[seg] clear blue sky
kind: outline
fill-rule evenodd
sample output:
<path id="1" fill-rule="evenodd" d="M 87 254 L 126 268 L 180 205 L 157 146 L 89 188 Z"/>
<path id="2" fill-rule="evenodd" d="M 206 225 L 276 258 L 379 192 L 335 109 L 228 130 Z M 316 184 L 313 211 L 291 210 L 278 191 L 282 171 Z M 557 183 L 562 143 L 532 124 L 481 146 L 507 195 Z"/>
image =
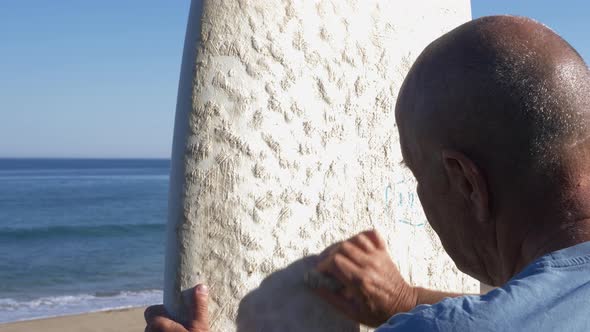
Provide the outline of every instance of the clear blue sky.
<path id="1" fill-rule="evenodd" d="M 177 86 L 189 0 L 111 0 L 91 1 L 69 0 L 19 0 L 15 1 L 0 1 L 0 157 L 169 157 L 170 151 Z M 584 1 L 513 0 L 472 0 L 473 18 L 494 14 L 516 14 L 532 17 L 550 26 L 568 40 L 586 60 L 590 59 L 590 42 L 586 36 L 589 26 L 590 2 Z"/>

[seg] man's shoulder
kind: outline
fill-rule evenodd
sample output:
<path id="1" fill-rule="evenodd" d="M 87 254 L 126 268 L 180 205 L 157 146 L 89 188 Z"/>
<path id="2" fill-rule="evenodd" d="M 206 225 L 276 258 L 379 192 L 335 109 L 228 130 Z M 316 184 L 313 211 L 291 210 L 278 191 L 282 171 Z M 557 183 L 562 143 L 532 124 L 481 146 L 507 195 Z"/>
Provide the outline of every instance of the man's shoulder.
<path id="1" fill-rule="evenodd" d="M 549 331 L 558 330 L 585 331 L 590 325 L 590 304 L 587 300 L 590 296 L 590 242 L 548 254 L 530 265 L 506 284 L 483 295 L 472 295 L 446 299 L 434 305 L 422 305 L 407 313 L 395 315 L 377 331 L 387 332 L 411 330 L 420 331 L 448 331 L 475 330 L 479 331 L 522 330 Z"/>

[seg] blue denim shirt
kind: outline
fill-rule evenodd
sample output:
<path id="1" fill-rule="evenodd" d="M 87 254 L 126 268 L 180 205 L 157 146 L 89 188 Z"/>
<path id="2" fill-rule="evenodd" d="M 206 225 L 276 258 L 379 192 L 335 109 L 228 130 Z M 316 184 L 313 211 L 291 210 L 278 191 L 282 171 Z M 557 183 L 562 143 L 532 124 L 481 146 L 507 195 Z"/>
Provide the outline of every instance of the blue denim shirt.
<path id="1" fill-rule="evenodd" d="M 534 261 L 502 287 L 495 289 L 484 295 L 476 296 L 464 296 L 456 298 L 447 298 L 435 305 L 420 305 L 410 312 L 395 315 L 376 331 L 381 332 L 408 331 L 532 331 L 536 332 L 551 331 L 590 331 L 590 242 L 586 242 L 547 254 Z"/>

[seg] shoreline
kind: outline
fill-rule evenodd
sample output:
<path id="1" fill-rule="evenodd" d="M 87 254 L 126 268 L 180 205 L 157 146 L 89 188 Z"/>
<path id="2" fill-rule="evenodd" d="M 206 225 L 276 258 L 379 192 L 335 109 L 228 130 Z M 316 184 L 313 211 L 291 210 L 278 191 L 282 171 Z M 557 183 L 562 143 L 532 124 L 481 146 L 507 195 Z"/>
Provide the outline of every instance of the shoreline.
<path id="1" fill-rule="evenodd" d="M 86 314 L 107 311 L 115 311 L 132 308 L 146 307 L 153 304 L 162 303 L 162 290 L 158 289 L 145 289 L 134 291 L 120 291 L 108 293 L 91 293 L 67 294 L 47 296 L 43 296 L 31 299 L 24 299 L 0 298 L 0 324 L 13 323 L 25 321 L 54 318 L 82 314 Z"/>
<path id="2" fill-rule="evenodd" d="M 113 309 L 69 315 L 41 318 L 37 318 L 12 322 L 0 323 L 0 332 L 22 332 L 33 331 L 56 332 L 60 331 L 65 332 L 85 331 L 89 332 L 142 331 L 145 327 L 145 323 L 143 313 L 146 307 L 133 307 L 118 309 Z"/>

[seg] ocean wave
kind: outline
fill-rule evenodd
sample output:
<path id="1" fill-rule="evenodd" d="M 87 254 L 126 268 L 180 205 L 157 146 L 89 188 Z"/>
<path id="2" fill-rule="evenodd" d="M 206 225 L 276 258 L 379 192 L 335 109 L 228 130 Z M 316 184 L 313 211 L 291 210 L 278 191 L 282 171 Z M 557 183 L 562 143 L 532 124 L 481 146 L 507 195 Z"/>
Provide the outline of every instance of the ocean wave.
<path id="1" fill-rule="evenodd" d="M 109 295 L 105 294 L 83 294 L 63 296 L 45 297 L 29 300 L 17 300 L 10 298 L 0 298 L 0 323 L 75 314 L 90 312 L 138 307 L 161 303 L 163 295 L 162 290 L 143 290 L 141 291 L 130 291 L 116 292 Z"/>
<path id="2" fill-rule="evenodd" d="M 59 237 L 57 238 L 72 237 L 78 238 L 99 237 L 126 236 L 131 235 L 139 235 L 152 232 L 162 232 L 165 228 L 165 224 L 157 223 L 150 223 L 148 224 L 112 224 L 98 225 L 44 226 L 26 228 L 0 227 L 0 240 L 32 239 L 41 238 L 45 239 Z"/>
<path id="3" fill-rule="evenodd" d="M 56 174 L 43 174 L 39 172 L 32 174 L 23 174 L 19 173 L 9 174 L 4 174 L 7 172 L 0 171 L 0 180 L 5 181 L 32 182 L 41 180 L 66 181 L 70 181 L 74 183 L 79 183 L 83 181 L 115 181 L 119 182 L 124 181 L 151 180 L 163 181 L 165 182 L 169 180 L 169 174 L 106 174 L 102 175 L 98 174 L 62 174 L 64 175 Z"/>

